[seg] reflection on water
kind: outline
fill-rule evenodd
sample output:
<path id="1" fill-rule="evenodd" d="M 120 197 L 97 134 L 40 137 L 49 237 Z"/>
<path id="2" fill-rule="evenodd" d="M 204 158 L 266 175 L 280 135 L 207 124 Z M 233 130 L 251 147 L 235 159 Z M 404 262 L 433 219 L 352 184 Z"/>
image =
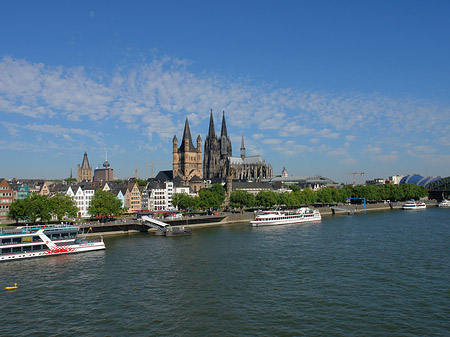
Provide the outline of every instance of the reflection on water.
<path id="1" fill-rule="evenodd" d="M 19 290 L 0 292 L 0 302 L 5 316 L 0 328 L 0 336 L 56 335 L 73 336 L 82 334 L 91 336 L 148 335 L 184 336 L 241 335 L 447 335 L 450 302 L 449 237 L 449 210 L 435 208 L 414 214 L 400 211 L 389 211 L 363 215 L 330 217 L 314 223 L 273 227 L 252 227 L 248 224 L 195 229 L 190 237 L 157 237 L 142 233 L 104 238 L 107 250 L 80 254 L 0 263 L 1 288 L 18 282 Z"/>

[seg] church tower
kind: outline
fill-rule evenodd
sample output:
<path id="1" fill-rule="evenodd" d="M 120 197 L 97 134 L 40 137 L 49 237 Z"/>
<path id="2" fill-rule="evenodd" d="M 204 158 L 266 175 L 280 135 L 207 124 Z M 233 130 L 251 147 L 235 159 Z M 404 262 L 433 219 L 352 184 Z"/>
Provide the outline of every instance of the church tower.
<path id="1" fill-rule="evenodd" d="M 220 144 L 220 159 L 222 160 L 227 158 L 228 157 L 232 156 L 232 150 L 231 141 L 227 134 L 227 130 L 226 125 L 224 111 L 223 112 L 222 125 L 221 129 Z"/>
<path id="2" fill-rule="evenodd" d="M 204 158 L 203 165 L 204 179 L 211 179 L 217 177 L 225 178 L 227 176 L 228 168 L 228 159 L 232 154 L 231 141 L 227 134 L 227 129 L 225 119 L 224 110 L 223 113 L 220 138 L 216 136 L 212 111 L 211 109 L 209 128 L 208 134 L 205 141 L 204 148 Z"/>
<path id="3" fill-rule="evenodd" d="M 182 140 L 181 141 L 180 147 L 178 147 L 178 141 L 175 135 L 173 139 L 173 178 L 180 177 L 186 185 L 195 175 L 199 178 L 203 178 L 202 169 L 202 155 L 201 144 L 202 140 L 199 134 L 197 138 L 197 147 L 193 144 L 189 126 L 188 119 L 186 118 L 185 126 Z"/>
<path id="4" fill-rule="evenodd" d="M 87 154 L 85 151 L 81 167 L 78 163 L 77 170 L 77 182 L 86 181 L 92 181 L 92 168 L 89 163 L 88 156 L 87 158 Z"/>
<path id="5" fill-rule="evenodd" d="M 220 158 L 217 154 L 219 153 L 219 142 L 216 136 L 215 131 L 213 116 L 212 109 L 211 110 L 209 128 L 208 134 L 205 139 L 204 150 L 203 169 L 204 179 L 211 179 L 216 176 L 218 168 Z"/>

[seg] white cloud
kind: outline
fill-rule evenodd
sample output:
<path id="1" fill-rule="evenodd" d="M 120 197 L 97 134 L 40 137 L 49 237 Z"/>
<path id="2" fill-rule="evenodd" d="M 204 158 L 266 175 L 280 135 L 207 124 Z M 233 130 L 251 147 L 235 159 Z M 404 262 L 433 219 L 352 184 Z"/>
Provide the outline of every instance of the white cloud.
<path id="1" fill-rule="evenodd" d="M 94 121 L 98 125 L 112 119 L 119 125 L 123 125 L 152 142 L 158 139 L 167 143 L 173 136 L 182 132 L 185 117 L 189 118 L 192 135 L 205 134 L 207 129 L 203 125 L 209 120 L 209 108 L 213 109 L 216 127 L 220 125 L 221 111 L 225 110 L 228 128 L 240 129 L 234 133 L 252 134 L 247 145 L 250 152 L 263 154 L 269 150 L 259 146 L 259 141 L 284 154 L 289 155 L 313 151 L 343 158 L 352 162 L 352 146 L 358 146 L 359 150 L 385 160 L 395 160 L 398 156 L 397 149 L 409 139 L 415 139 L 422 134 L 433 134 L 433 139 L 441 140 L 440 146 L 449 146 L 450 107 L 409 97 L 392 98 L 375 94 L 347 93 L 333 94 L 290 88 L 277 88 L 238 79 L 232 80 L 209 73 L 192 73 L 189 61 L 166 57 L 146 63 L 114 69 L 111 75 L 104 76 L 82 67 L 64 68 L 29 62 L 4 56 L 0 63 L 0 112 L 28 119 L 24 126 L 20 123 L 2 124 L 10 134 L 18 136 L 22 129 L 50 135 L 72 144 L 82 137 L 86 137 L 101 145 L 105 143 L 102 128 L 98 131 L 87 123 Z M 412 142 L 409 155 L 424 158 L 437 155 L 438 149 Z M 321 140 L 329 140 L 329 144 L 318 146 Z M 30 118 L 38 121 L 45 118 L 45 123 L 30 122 Z M 356 139 L 361 140 L 358 144 L 348 144 Z M 292 148 L 277 145 L 289 144 L 291 140 Z M 296 145 L 310 142 L 315 146 Z M 151 144 L 147 149 L 154 149 L 155 145 Z M 372 142 L 381 138 L 386 141 Z"/>

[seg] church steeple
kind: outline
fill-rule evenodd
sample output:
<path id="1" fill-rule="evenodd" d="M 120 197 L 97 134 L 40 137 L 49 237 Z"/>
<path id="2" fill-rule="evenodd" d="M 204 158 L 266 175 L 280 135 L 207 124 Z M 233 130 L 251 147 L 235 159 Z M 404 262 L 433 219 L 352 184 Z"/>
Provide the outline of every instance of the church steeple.
<path id="1" fill-rule="evenodd" d="M 86 151 L 84 154 L 82 163 L 81 168 L 84 169 L 90 169 L 89 161 L 87 155 Z"/>
<path id="2" fill-rule="evenodd" d="M 186 149 L 184 150 L 187 151 L 195 151 L 195 149 L 193 149 L 193 145 L 192 140 L 190 129 L 188 121 L 188 118 L 186 118 L 184 131 L 182 140 L 180 148 Z"/>
<path id="3" fill-rule="evenodd" d="M 186 116 L 185 126 L 183 136 L 183 141 L 187 140 L 191 142 L 192 142 L 192 140 L 189 126 L 188 119 Z"/>
<path id="4" fill-rule="evenodd" d="M 213 117 L 212 108 L 211 110 L 210 119 L 208 135 L 209 138 L 215 138 L 215 131 Z"/>
<path id="5" fill-rule="evenodd" d="M 245 153 L 244 138 L 242 134 L 241 146 L 240 151 L 240 155 L 243 160 L 245 157 Z"/>
<path id="6" fill-rule="evenodd" d="M 227 131 L 224 112 L 223 110 L 222 126 L 221 127 L 221 137 L 227 137 Z"/>

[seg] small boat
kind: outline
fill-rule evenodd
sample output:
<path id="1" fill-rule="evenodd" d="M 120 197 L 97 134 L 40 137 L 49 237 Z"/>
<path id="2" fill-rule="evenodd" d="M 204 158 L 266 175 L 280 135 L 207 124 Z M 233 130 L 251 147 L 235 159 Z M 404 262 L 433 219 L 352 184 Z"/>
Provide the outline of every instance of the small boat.
<path id="1" fill-rule="evenodd" d="M 191 230 L 187 229 L 183 226 L 172 226 L 166 223 L 151 217 L 147 216 L 142 216 L 141 221 L 143 225 L 156 229 L 155 235 L 160 236 L 172 237 L 175 236 L 184 236 L 191 235 Z"/>
<path id="2" fill-rule="evenodd" d="M 78 226 L 69 224 L 63 224 L 59 225 L 46 225 L 43 227 L 28 226 L 13 228 L 0 228 L 0 261 L 9 261 L 13 260 L 37 257 L 85 252 L 105 249 L 105 245 L 102 238 L 96 241 L 88 241 L 84 238 L 78 238 Z"/>
<path id="3" fill-rule="evenodd" d="M 5 290 L 13 290 L 18 288 L 17 285 L 17 283 L 14 283 L 14 286 L 5 287 Z"/>
<path id="4" fill-rule="evenodd" d="M 410 201 L 406 203 L 402 206 L 402 209 L 407 210 L 411 210 L 426 209 L 426 204 L 423 202 L 417 202 L 413 200 Z"/>
<path id="5" fill-rule="evenodd" d="M 166 237 L 179 236 L 186 236 L 191 235 L 191 230 L 189 229 L 185 229 L 184 226 L 169 226 L 165 228 L 165 235 Z"/>
<path id="6" fill-rule="evenodd" d="M 255 220 L 249 221 L 253 227 L 262 226 L 281 225 L 301 223 L 308 222 L 317 221 L 321 221 L 321 215 L 319 211 L 311 209 L 307 207 L 303 207 L 293 211 L 287 210 L 288 211 L 275 210 L 259 212 L 255 218 Z"/>
<path id="7" fill-rule="evenodd" d="M 438 202 L 438 207 L 450 207 L 450 200 L 444 199 L 439 203 Z"/>

